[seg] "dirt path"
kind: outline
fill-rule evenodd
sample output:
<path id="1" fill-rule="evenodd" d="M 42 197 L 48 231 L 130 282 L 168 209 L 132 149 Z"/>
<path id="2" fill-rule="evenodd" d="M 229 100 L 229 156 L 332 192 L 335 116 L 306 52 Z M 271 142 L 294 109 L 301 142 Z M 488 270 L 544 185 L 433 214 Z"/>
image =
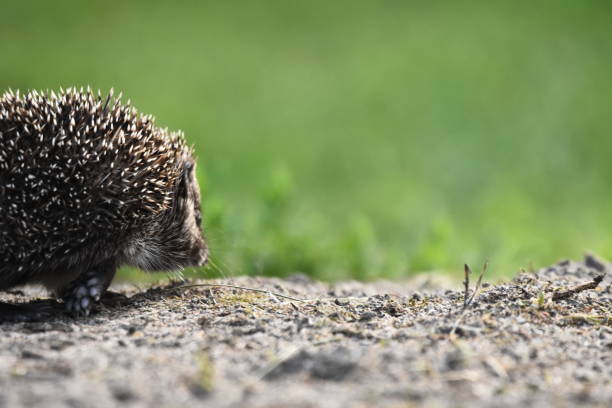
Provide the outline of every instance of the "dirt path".
<path id="1" fill-rule="evenodd" d="M 468 311 L 462 314 L 464 295 L 462 287 L 452 291 L 419 287 L 412 283 L 343 283 L 330 286 L 300 277 L 285 279 L 236 278 L 230 283 L 270 290 L 277 293 L 312 300 L 301 302 L 272 295 L 227 288 L 151 288 L 144 292 L 124 287 L 118 289 L 129 297 L 111 296 L 91 317 L 75 320 L 62 315 L 39 323 L 0 323 L 0 407 L 36 406 L 57 407 L 161 406 L 166 407 L 203 405 L 211 407 L 343 407 L 470 406 L 607 406 L 612 400 L 612 294 L 609 273 L 596 288 L 568 294 L 567 298 L 552 301 L 553 292 L 591 281 L 610 267 L 590 257 L 580 263 L 564 262 L 532 274 L 521 275 L 508 284 L 484 285 Z M 17 302 L 31 301 L 32 293 L 0 294 L 0 300 Z"/>

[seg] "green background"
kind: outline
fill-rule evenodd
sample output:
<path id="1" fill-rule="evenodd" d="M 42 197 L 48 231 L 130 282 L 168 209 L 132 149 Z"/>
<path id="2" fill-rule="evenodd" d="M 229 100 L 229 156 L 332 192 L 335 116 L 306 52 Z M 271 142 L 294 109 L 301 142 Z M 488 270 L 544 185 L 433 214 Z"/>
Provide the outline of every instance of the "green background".
<path id="1" fill-rule="evenodd" d="M 207 233 L 213 254 L 206 276 L 249 274 L 284 275 L 301 272 L 325 279 L 399 277 L 422 271 L 460 271 L 463 263 L 479 264 L 489 259 L 493 274 L 509 275 L 521 267 L 542 266 L 564 257 L 579 257 L 587 248 L 605 256 L 612 255 L 611 228 L 612 122 L 612 8 L 605 1 L 416 1 L 230 1 L 213 2 L 39 1 L 1 2 L 0 14 L 0 89 L 55 89 L 76 85 L 121 90 L 142 112 L 154 114 L 160 126 L 183 130 L 197 151 Z"/>

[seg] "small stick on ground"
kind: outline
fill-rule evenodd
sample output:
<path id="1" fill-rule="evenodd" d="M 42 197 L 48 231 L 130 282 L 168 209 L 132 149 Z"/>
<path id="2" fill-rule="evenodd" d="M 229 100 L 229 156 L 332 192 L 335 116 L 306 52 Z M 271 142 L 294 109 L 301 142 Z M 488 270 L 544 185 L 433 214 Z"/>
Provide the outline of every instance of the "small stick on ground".
<path id="1" fill-rule="evenodd" d="M 464 293 L 464 303 L 463 307 L 462 312 L 455 322 L 449 334 L 450 334 L 451 338 L 454 334 L 460 323 L 466 314 L 470 306 L 474 300 L 480 289 L 483 277 L 488 267 L 488 262 L 485 262 L 482 269 L 473 292 L 471 296 L 469 296 L 469 275 L 471 274 L 471 270 L 467 264 L 464 265 L 464 275 L 465 279 L 463 282 L 465 290 Z"/>
<path id="2" fill-rule="evenodd" d="M 552 295 L 552 300 L 555 301 L 562 300 L 570 297 L 578 293 L 586 290 L 595 289 L 604 278 L 605 274 L 597 276 L 590 282 L 585 283 L 574 287 L 564 291 L 556 292 Z"/>
<path id="3" fill-rule="evenodd" d="M 469 277 L 471 273 L 471 271 L 468 265 L 464 263 L 464 279 L 463 283 L 464 287 L 464 299 L 463 308 L 466 309 L 468 304 L 469 294 Z"/>
<path id="4" fill-rule="evenodd" d="M 468 301 L 466 307 L 470 306 L 480 289 L 482 281 L 482 279 L 488 267 L 488 262 L 485 262 L 482 269 L 477 281 L 476 284 L 474 291 Z"/>

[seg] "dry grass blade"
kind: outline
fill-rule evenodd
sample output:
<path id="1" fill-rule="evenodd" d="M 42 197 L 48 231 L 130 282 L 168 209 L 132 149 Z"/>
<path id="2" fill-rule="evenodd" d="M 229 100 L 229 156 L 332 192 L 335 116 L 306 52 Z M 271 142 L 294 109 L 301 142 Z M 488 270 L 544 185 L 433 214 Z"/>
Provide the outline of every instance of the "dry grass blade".
<path id="1" fill-rule="evenodd" d="M 302 299 L 289 296 L 270 291 L 271 290 L 252 288 L 235 285 L 225 284 L 211 284 L 203 283 L 201 284 L 195 284 L 183 285 L 165 289 L 167 290 L 184 289 L 198 287 L 220 287 L 236 289 L 255 292 L 264 293 L 270 296 L 277 297 L 299 302 L 308 302 L 308 299 Z"/>

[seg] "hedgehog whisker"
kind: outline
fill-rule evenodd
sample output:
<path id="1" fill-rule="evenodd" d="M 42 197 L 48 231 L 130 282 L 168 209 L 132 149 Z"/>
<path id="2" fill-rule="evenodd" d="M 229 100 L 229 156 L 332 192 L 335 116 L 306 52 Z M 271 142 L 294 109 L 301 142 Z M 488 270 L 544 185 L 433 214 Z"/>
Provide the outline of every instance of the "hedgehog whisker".
<path id="1" fill-rule="evenodd" d="M 233 281 L 233 276 L 228 276 L 224 269 L 223 269 L 218 265 L 211 259 L 209 257 L 209 263 L 222 277 L 224 279 L 231 281 Z M 230 275 L 233 275 L 232 271 L 227 268 Z M 222 261 L 218 260 L 216 261 L 220 262 Z"/>
<path id="2" fill-rule="evenodd" d="M 210 267 L 213 272 L 216 272 L 220 274 L 225 278 L 224 273 L 224 271 L 214 262 L 212 258 L 209 257 L 208 261 L 207 266 Z"/>
<path id="3" fill-rule="evenodd" d="M 217 259 L 217 263 L 221 265 L 224 269 L 225 271 L 226 269 L 230 276 L 231 274 L 230 279 L 232 276 L 236 276 L 237 274 L 234 269 L 230 268 L 230 266 L 225 262 L 220 259 Z"/>

